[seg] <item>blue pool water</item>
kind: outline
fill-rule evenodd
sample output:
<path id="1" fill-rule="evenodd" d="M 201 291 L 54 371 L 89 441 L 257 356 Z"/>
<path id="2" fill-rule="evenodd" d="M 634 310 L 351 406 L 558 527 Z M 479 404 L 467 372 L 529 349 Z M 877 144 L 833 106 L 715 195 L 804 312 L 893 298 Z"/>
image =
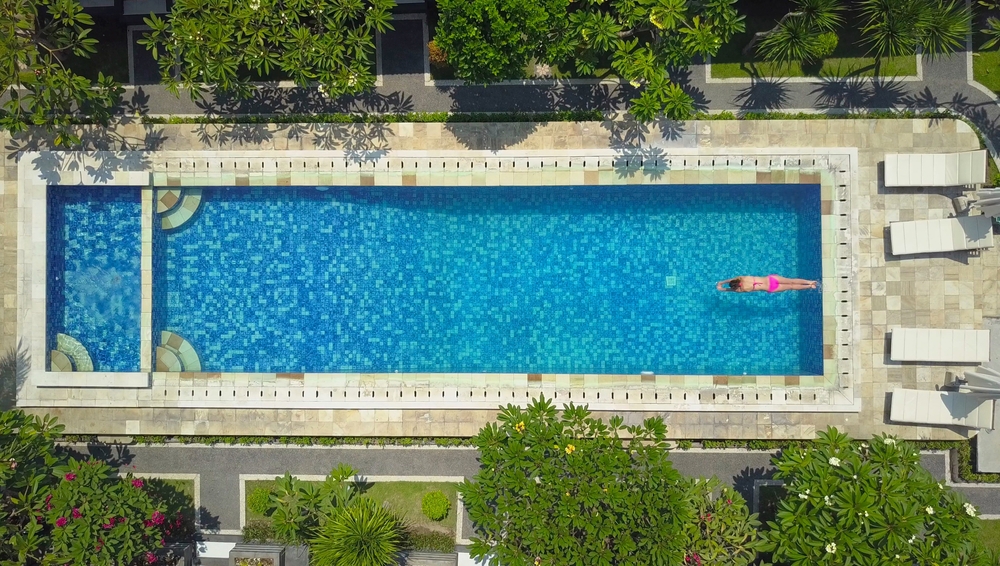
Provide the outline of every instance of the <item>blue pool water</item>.
<path id="1" fill-rule="evenodd" d="M 51 187 L 48 194 L 47 333 L 51 348 L 55 348 L 55 333 L 65 333 L 77 339 L 88 349 L 96 371 L 138 371 L 140 367 L 141 249 L 141 201 L 139 188 Z"/>
<path id="2" fill-rule="evenodd" d="M 177 231 L 156 234 L 154 326 L 179 333 L 195 346 L 205 371 L 316 372 L 519 372 L 565 373 L 816 374 L 822 374 L 821 303 L 819 291 L 740 294 L 716 292 L 714 282 L 740 274 L 776 274 L 813 279 L 821 278 L 820 201 L 818 185 L 732 186 L 633 186 L 599 187 L 453 187 L 205 188 L 201 208 L 192 222 Z"/>

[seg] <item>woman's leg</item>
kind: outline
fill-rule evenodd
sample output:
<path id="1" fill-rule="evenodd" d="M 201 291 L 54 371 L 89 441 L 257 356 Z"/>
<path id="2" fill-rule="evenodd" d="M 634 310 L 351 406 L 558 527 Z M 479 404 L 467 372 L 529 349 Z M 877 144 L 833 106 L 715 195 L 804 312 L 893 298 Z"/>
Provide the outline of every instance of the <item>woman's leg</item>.
<path id="1" fill-rule="evenodd" d="M 793 285 L 805 285 L 810 286 L 814 285 L 816 281 L 802 279 L 792 278 L 787 278 L 780 276 L 776 275 L 774 276 L 778 281 L 779 283 Z"/>
<path id="2" fill-rule="evenodd" d="M 813 283 L 806 284 L 790 283 L 779 283 L 779 285 L 775 292 L 814 289 L 816 285 Z"/>

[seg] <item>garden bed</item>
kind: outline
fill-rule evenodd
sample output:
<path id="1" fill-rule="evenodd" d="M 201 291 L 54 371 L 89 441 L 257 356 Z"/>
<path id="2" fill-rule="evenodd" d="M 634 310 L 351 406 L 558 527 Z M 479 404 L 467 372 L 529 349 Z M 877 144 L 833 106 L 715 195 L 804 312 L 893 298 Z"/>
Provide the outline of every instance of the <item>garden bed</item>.
<path id="1" fill-rule="evenodd" d="M 861 34 L 860 26 L 861 16 L 849 10 L 844 12 L 844 24 L 837 31 L 839 38 L 838 46 L 831 56 L 819 63 L 805 66 L 798 63 L 783 65 L 764 61 L 757 55 L 744 55 L 742 51 L 750 42 L 754 33 L 771 29 L 793 7 L 788 1 L 766 2 L 754 2 L 745 0 L 738 3 L 739 12 L 746 15 L 746 30 L 721 47 L 718 53 L 711 61 L 711 75 L 713 79 L 765 77 L 852 77 L 875 76 L 875 58 L 867 56 L 865 47 L 858 44 Z M 884 77 L 913 76 L 917 74 L 916 56 L 890 57 L 882 60 L 879 75 Z"/>
<path id="2" fill-rule="evenodd" d="M 409 529 L 443 533 L 454 537 L 457 529 L 457 484 L 437 482 L 380 482 L 367 485 L 363 494 L 379 503 L 388 504 L 404 521 Z M 451 504 L 450 510 L 446 518 L 440 521 L 434 521 L 423 514 L 421 507 L 423 495 L 433 491 L 441 491 L 447 496 Z M 245 492 L 248 497 L 257 488 L 274 490 L 276 484 L 274 480 L 247 480 L 245 484 Z M 267 521 L 268 518 L 253 511 L 245 503 L 245 516 L 247 522 L 260 520 Z M 319 484 L 323 482 L 309 482 Z"/>
<path id="3" fill-rule="evenodd" d="M 976 81 L 988 88 L 995 93 L 1000 94 L 1000 48 L 987 51 L 974 51 L 972 56 L 973 58 L 973 76 Z M 986 40 L 985 36 L 981 34 L 974 34 L 973 45 L 977 48 L 983 44 Z"/>

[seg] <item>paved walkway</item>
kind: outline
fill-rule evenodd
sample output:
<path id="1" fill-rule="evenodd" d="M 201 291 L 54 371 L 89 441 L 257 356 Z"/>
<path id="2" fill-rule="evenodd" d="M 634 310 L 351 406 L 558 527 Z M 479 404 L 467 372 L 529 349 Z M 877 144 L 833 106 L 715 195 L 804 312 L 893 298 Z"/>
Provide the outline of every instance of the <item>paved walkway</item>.
<path id="1" fill-rule="evenodd" d="M 634 93 L 632 87 L 613 85 L 530 86 L 515 85 L 469 86 L 434 86 L 425 83 L 423 48 L 423 24 L 421 20 L 399 20 L 394 22 L 395 30 L 385 35 L 382 40 L 383 52 L 382 67 L 383 84 L 372 92 L 355 98 L 327 100 L 314 89 L 266 87 L 251 100 L 237 101 L 210 97 L 203 102 L 192 102 L 188 96 L 176 97 L 158 85 L 143 85 L 126 95 L 128 113 L 138 109 L 153 114 L 192 115 L 219 114 L 349 112 L 498 112 L 562 110 L 588 110 L 621 111 Z M 970 85 L 971 67 L 967 62 L 967 53 L 963 52 L 922 62 L 923 80 L 905 81 L 887 79 L 875 82 L 868 79 L 826 80 L 791 82 L 780 80 L 760 80 L 749 83 L 708 83 L 705 65 L 696 65 L 675 74 L 675 79 L 690 92 L 701 110 L 745 112 L 754 111 L 797 111 L 802 110 L 837 111 L 893 108 L 904 109 L 949 109 L 966 116 L 991 140 L 994 147 L 1000 147 L 1000 105 L 995 97 Z"/>
<path id="2" fill-rule="evenodd" d="M 474 448 L 322 447 L 164 446 L 123 446 L 119 447 L 74 445 L 71 449 L 106 459 L 124 471 L 155 474 L 179 473 L 200 475 L 200 502 L 203 529 L 208 532 L 236 533 L 240 528 L 239 474 L 267 474 L 282 475 L 287 471 L 296 475 L 325 475 L 339 463 L 348 464 L 364 475 L 443 476 L 473 477 L 479 469 L 478 453 Z M 671 453 L 671 459 L 678 472 L 691 477 L 713 475 L 731 484 L 750 502 L 755 480 L 772 478 L 774 470 L 770 463 L 773 453 L 736 450 L 679 450 Z M 954 487 L 978 507 L 983 515 L 1000 517 L 1000 485 L 976 485 L 962 484 Z M 921 464 L 938 480 L 949 480 L 945 453 L 924 453 Z"/>

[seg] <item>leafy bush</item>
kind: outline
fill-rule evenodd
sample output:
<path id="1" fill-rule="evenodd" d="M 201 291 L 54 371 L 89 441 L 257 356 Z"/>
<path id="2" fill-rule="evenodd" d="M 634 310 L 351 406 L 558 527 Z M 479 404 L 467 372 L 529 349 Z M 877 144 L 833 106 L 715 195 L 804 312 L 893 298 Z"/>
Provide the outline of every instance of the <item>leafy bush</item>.
<path id="1" fill-rule="evenodd" d="M 815 59 L 824 59 L 833 54 L 837 47 L 839 42 L 839 36 L 834 32 L 826 32 L 817 36 L 817 38 L 814 55 Z"/>
<path id="2" fill-rule="evenodd" d="M 426 494 L 422 499 L 422 511 L 425 516 L 435 521 L 439 521 L 443 520 L 447 517 L 451 507 L 450 501 L 444 493 L 440 491 L 433 491 Z"/>
<path id="3" fill-rule="evenodd" d="M 820 563 L 859 564 L 868 562 L 874 557 L 898 556 L 899 564 L 976 564 L 984 554 L 978 541 L 978 510 L 950 488 L 936 481 L 920 465 L 919 454 L 911 444 L 887 435 L 873 437 L 870 443 L 858 443 L 831 427 L 818 435 L 809 448 L 788 448 L 772 459 L 777 471 L 775 477 L 785 482 L 786 497 L 778 504 L 778 521 L 768 523 L 761 550 L 773 553 L 773 562 L 802 566 Z"/>
<path id="4" fill-rule="evenodd" d="M 722 486 L 715 477 L 707 480 L 690 480 L 690 492 L 697 510 L 697 520 L 687 524 L 685 534 L 688 541 L 683 564 L 723 564 L 729 566 L 747 566 L 757 558 L 756 548 L 760 543 L 758 529 L 760 525 L 756 514 L 751 514 L 743 497 L 733 489 Z"/>
<path id="5" fill-rule="evenodd" d="M 445 533 L 423 529 L 411 529 L 406 532 L 407 546 L 413 550 L 449 553 L 455 552 L 455 539 L 453 535 Z"/>
<path id="6" fill-rule="evenodd" d="M 684 450 L 690 450 L 693 446 L 693 442 L 690 440 L 679 440 L 677 443 L 677 448 Z"/>
<path id="7" fill-rule="evenodd" d="M 476 437 L 482 467 L 474 479 L 459 486 L 471 520 L 479 527 L 470 547 L 472 558 L 494 564 L 533 564 L 537 558 L 539 563 L 572 566 L 595 563 L 614 564 L 682 564 L 687 542 L 684 537 L 686 526 L 698 517 L 690 497 L 688 483 L 672 466 L 668 458 L 666 427 L 661 418 L 648 418 L 640 425 L 624 427 L 622 416 L 612 416 L 608 422 L 593 417 L 587 408 L 568 403 L 560 412 L 550 401 L 541 396 L 524 409 L 511 405 L 502 408 L 497 423 L 487 424 Z"/>
<path id="8" fill-rule="evenodd" d="M 274 528 L 270 520 L 248 520 L 243 529 L 243 537 L 245 542 L 250 543 L 265 543 L 275 540 Z"/>
<path id="9" fill-rule="evenodd" d="M 429 61 L 431 65 L 439 68 L 444 67 L 448 64 L 446 52 L 432 39 L 428 44 L 428 49 Z"/>
<path id="10" fill-rule="evenodd" d="M 329 522 L 328 518 L 351 505 L 358 493 L 355 485 L 349 482 L 356 472 L 348 466 L 339 464 L 327 477 L 323 483 L 318 485 L 297 479 L 288 474 L 276 480 L 273 494 L 276 505 L 270 515 L 274 530 L 275 539 L 282 542 L 299 543 L 307 541 L 315 537 L 320 526 Z"/>
<path id="11" fill-rule="evenodd" d="M 258 487 L 251 492 L 246 501 L 248 508 L 255 513 L 262 515 L 266 514 L 269 507 L 272 492 L 269 489 Z"/>
<path id="12" fill-rule="evenodd" d="M 314 563 L 335 566 L 388 566 L 396 563 L 397 554 L 402 550 L 404 541 L 401 521 L 391 512 L 367 497 L 361 497 L 320 526 L 316 534 L 310 541 L 310 553 Z"/>

